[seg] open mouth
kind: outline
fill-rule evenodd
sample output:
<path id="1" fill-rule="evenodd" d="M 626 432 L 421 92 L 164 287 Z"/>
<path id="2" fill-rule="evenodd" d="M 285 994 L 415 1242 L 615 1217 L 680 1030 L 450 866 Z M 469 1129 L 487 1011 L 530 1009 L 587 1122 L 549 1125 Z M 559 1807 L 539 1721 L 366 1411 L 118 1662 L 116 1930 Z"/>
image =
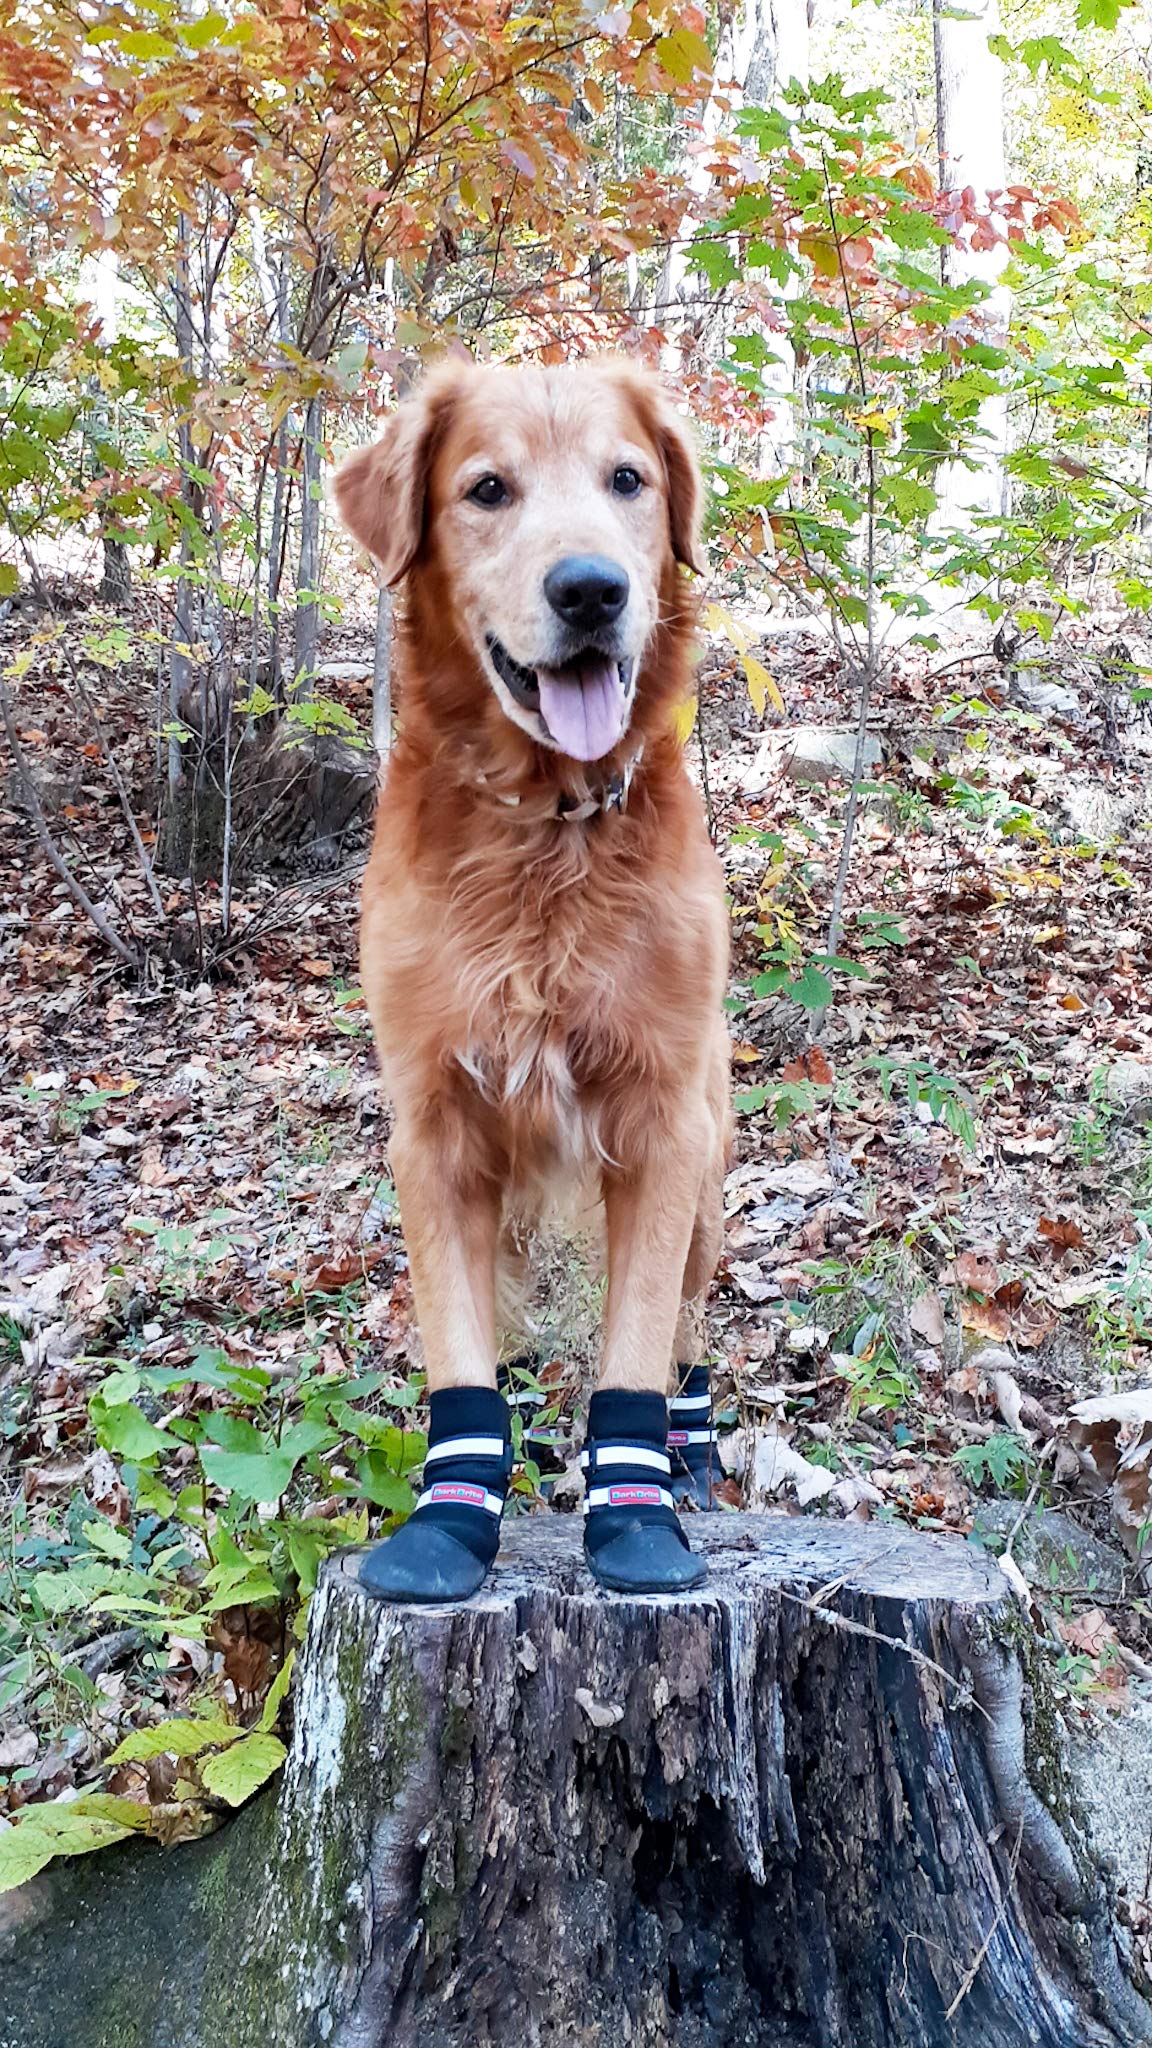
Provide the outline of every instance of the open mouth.
<path id="1" fill-rule="evenodd" d="M 635 664 L 632 659 L 618 659 L 591 647 L 558 668 L 533 668 L 517 662 L 494 636 L 488 635 L 486 644 L 494 669 L 516 703 L 539 716 L 551 741 L 563 752 L 579 760 L 594 761 L 609 753 L 627 729 L 633 691 Z"/>

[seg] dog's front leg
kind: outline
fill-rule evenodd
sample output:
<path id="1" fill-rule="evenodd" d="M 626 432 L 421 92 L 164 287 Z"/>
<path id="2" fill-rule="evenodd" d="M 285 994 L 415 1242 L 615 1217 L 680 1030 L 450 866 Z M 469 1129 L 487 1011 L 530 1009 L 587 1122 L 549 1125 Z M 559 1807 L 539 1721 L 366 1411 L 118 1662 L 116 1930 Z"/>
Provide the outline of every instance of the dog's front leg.
<path id="1" fill-rule="evenodd" d="M 501 1201 L 497 1176 L 476 1166 L 463 1167 L 432 1117 L 409 1118 L 400 1110 L 390 1150 L 429 1382 L 429 1437 L 423 1489 L 410 1520 L 372 1551 L 361 1570 L 361 1583 L 380 1597 L 400 1601 L 441 1601 L 466 1597 L 478 1590 L 494 1557 L 511 1466 L 509 1412 L 495 1385 L 495 1268 Z"/>
<path id="2" fill-rule="evenodd" d="M 709 1133 L 699 1112 L 688 1110 L 680 1127 L 649 1146 L 641 1163 L 632 1170 L 605 1176 L 604 1195 L 607 1228 L 608 1286 L 600 1386 L 666 1394 L 683 1278 L 697 1213 Z"/>
<path id="3" fill-rule="evenodd" d="M 496 1386 L 495 1274 L 501 1203 L 497 1178 L 474 1168 L 462 1169 L 425 1121 L 398 1117 L 390 1151 L 430 1392 L 453 1387 L 490 1387 Z"/>
<path id="4" fill-rule="evenodd" d="M 671 1491 L 666 1390 L 682 1285 L 708 1153 L 710 1130 L 697 1104 L 680 1104 L 631 1170 L 610 1170 L 604 1185 L 608 1248 L 608 1287 L 601 1381 L 590 1405 L 586 1457 L 585 1547 L 590 1567 L 602 1585 L 625 1592 L 686 1590 L 702 1581 L 706 1566 L 690 1549 L 675 1510 Z"/>

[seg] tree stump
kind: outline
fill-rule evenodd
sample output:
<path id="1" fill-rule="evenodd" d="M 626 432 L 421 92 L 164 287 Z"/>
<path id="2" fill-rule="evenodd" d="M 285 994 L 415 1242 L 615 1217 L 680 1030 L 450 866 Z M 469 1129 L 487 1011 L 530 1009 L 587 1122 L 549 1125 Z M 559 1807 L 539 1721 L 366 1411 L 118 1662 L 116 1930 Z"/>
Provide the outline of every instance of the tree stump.
<path id="1" fill-rule="evenodd" d="M 249 1958 L 260 1969 L 262 2038 L 284 2048 L 450 2048 L 610 2048 L 1106 2048 L 1152 2041 L 1152 2019 L 1124 1973 L 1105 1893 L 1068 1802 L 1056 1723 L 1027 1672 L 1027 1631 L 997 1569 L 964 1542 L 888 1527 L 734 1515 L 695 1520 L 691 1534 L 712 1562 L 707 1586 L 690 1597 L 633 1600 L 598 1593 L 582 1565 L 576 1519 L 533 1517 L 512 1524 L 488 1588 L 474 1602 L 448 1609 L 381 1607 L 359 1592 L 353 1558 L 330 1564 L 313 1603 L 301 1674 L 294 1743 L 281 1793 L 272 1908 Z"/>
<path id="2" fill-rule="evenodd" d="M 362 839 L 369 822 L 380 773 L 375 752 L 331 734 L 312 733 L 279 722 L 263 721 L 249 734 L 238 735 L 230 769 L 232 788 L 231 824 L 234 880 L 268 867 L 322 870 L 335 866 L 349 837 Z M 157 859 L 163 873 L 219 877 L 222 871 L 226 813 L 223 758 L 218 749 L 197 766 L 194 762 L 168 795 Z"/>

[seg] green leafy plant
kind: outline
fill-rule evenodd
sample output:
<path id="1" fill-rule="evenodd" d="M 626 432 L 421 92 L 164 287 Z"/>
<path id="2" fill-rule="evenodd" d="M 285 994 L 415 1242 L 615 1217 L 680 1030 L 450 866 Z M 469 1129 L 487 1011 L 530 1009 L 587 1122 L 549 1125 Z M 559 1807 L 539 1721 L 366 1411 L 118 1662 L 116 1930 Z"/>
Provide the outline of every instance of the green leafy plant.
<path id="1" fill-rule="evenodd" d="M 1111 1131 L 1123 1113 L 1121 1107 L 1109 1094 L 1107 1068 L 1097 1068 L 1090 1081 L 1088 1106 L 1076 1115 L 1069 1132 L 1069 1144 L 1080 1166 L 1086 1170 L 1098 1162 L 1109 1148 Z"/>
<path id="2" fill-rule="evenodd" d="M 995 1430 L 986 1440 L 964 1446 L 953 1455 L 953 1462 L 969 1484 L 977 1487 L 988 1483 L 1000 1494 L 1010 1491 L 1024 1492 L 1035 1466 L 1035 1455 L 1027 1441 L 1017 1433 L 1007 1430 Z"/>
<path id="3" fill-rule="evenodd" d="M 884 1055 L 871 1055 L 866 1063 L 877 1073 L 884 1096 L 889 1100 L 899 1091 L 912 1111 L 919 1102 L 925 1102 L 934 1120 L 942 1122 L 971 1151 L 977 1144 L 976 1120 L 962 1084 L 953 1077 L 941 1073 L 925 1060 L 896 1060 Z"/>
<path id="4" fill-rule="evenodd" d="M 125 1523 L 95 1514 L 79 1494 L 53 1536 L 15 1530 L 10 1555 L 0 1562 L 0 1665 L 9 1653 L 12 1678 L 29 1697 L 56 1696 L 65 1715 L 95 1691 L 75 1660 L 94 1627 L 129 1627 L 149 1646 L 207 1637 L 219 1615 L 265 1606 L 297 1630 L 324 1559 L 336 1549 L 365 1539 L 369 1504 L 383 1511 L 385 1529 L 412 1511 L 414 1472 L 424 1459 L 426 1437 L 409 1422 L 422 1390 L 415 1379 L 392 1385 L 382 1373 L 333 1373 L 304 1353 L 289 1384 L 221 1349 L 206 1348 L 178 1367 L 116 1361 L 88 1398 L 95 1442 L 112 1458 L 131 1506 Z M 105 1760 L 110 1767 L 166 1752 L 194 1765 L 184 1795 L 194 1811 L 241 1803 L 283 1760 L 274 1722 L 289 1679 L 283 1664 L 254 1728 L 213 1705 L 136 1731 Z M 80 1852 L 149 1826 L 148 1808 L 129 1800 L 123 1813 L 100 1792 L 85 1790 L 59 1825 L 52 1806 L 32 1805 L 20 1819 L 20 1842 L 3 1837 L 0 1884 L 20 1882 L 54 1855 Z"/>
<path id="5" fill-rule="evenodd" d="M 919 1378 L 914 1367 L 901 1358 L 888 1331 L 884 1310 L 874 1309 L 865 1314 L 850 1334 L 849 1349 L 836 1365 L 837 1374 L 847 1383 L 849 1391 L 849 1413 L 852 1419 L 867 1411 L 899 1411 L 916 1400 L 919 1394 Z"/>

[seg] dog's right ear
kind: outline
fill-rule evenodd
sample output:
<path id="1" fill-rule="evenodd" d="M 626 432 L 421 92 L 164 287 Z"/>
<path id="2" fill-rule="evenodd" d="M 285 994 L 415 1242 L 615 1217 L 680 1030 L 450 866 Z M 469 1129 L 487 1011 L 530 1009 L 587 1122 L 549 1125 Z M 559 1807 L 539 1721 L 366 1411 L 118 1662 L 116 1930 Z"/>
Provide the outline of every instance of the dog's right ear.
<path id="1" fill-rule="evenodd" d="M 405 576 L 420 547 L 424 529 L 428 475 L 436 438 L 443 426 L 451 394 L 459 379 L 453 367 L 427 378 L 414 396 L 403 401 L 389 422 L 381 439 L 350 454 L 341 464 L 334 478 L 334 493 L 340 516 L 352 535 L 375 560 L 383 583 L 391 588 Z"/>

